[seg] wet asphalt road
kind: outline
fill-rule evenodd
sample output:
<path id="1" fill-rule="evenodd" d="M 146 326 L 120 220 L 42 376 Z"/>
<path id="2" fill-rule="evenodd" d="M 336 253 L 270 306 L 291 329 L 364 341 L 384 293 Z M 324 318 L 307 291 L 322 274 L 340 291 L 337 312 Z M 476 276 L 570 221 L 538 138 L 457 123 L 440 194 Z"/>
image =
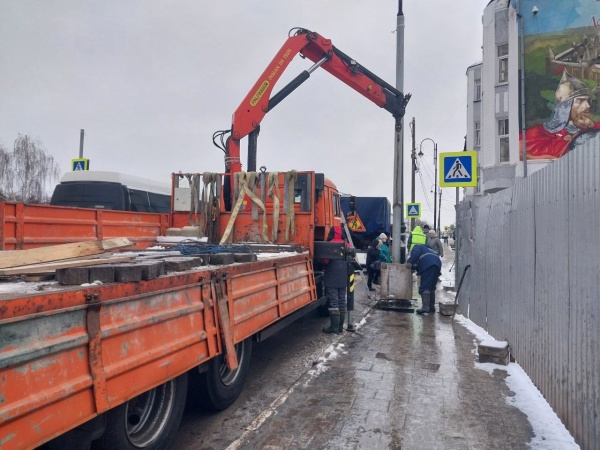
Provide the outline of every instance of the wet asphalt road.
<path id="1" fill-rule="evenodd" d="M 217 413 L 208 413 L 188 405 L 177 438 L 171 448 L 176 449 L 224 449 L 242 434 L 249 425 L 278 398 L 287 392 L 319 359 L 334 340 L 333 336 L 322 333 L 321 329 L 329 323 L 329 319 L 321 316 L 315 311 L 300 319 L 274 336 L 253 346 L 250 370 L 244 389 L 235 404 L 225 411 Z"/>
<path id="2" fill-rule="evenodd" d="M 492 376 L 474 367 L 475 359 L 473 337 L 466 329 L 439 314 L 421 316 L 376 309 L 377 295 L 368 296 L 364 279 L 356 288 L 355 324 L 366 318 L 355 333 L 345 333 L 341 336 L 324 335 L 320 330 L 329 320 L 315 314 L 307 316 L 263 343 L 255 344 L 249 377 L 242 395 L 232 407 L 220 413 L 211 414 L 188 407 L 173 449 L 418 449 L 526 449 L 532 436 L 532 429 L 524 413 L 506 403 L 505 397 L 513 395 L 504 382 L 505 372 L 497 369 Z M 437 296 L 447 301 L 454 300 L 454 292 L 443 292 L 440 283 Z M 446 279 L 454 255 L 448 250 L 444 263 Z"/>

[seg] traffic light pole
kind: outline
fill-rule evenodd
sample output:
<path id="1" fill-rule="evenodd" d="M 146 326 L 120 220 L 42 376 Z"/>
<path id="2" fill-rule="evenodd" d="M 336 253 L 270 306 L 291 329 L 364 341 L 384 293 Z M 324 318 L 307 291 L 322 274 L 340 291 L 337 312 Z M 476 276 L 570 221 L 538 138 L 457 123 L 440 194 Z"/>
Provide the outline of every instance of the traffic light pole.
<path id="1" fill-rule="evenodd" d="M 411 202 L 415 204 L 415 180 L 417 168 L 416 167 L 416 144 L 415 140 L 416 136 L 416 127 L 415 118 L 413 116 L 411 124 L 412 142 L 412 147 L 411 160 L 412 164 L 411 193 Z M 410 230 L 412 231 L 415 226 L 415 218 L 413 217 L 410 221 Z"/>

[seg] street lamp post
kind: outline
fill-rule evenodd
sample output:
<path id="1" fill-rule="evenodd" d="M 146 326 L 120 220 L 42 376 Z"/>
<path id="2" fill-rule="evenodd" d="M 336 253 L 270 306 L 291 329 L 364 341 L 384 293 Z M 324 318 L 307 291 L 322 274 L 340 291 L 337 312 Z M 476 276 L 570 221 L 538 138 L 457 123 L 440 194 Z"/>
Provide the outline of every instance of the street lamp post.
<path id="1" fill-rule="evenodd" d="M 432 142 L 434 145 L 434 193 L 433 197 L 434 201 L 434 212 L 433 229 L 435 230 L 437 222 L 437 191 L 437 143 L 430 138 L 425 138 L 420 143 L 418 156 L 422 157 L 424 155 L 422 151 L 422 146 L 423 142 L 428 140 Z"/>
<path id="2" fill-rule="evenodd" d="M 440 226 L 441 218 L 441 207 L 442 193 L 442 189 L 440 186 L 439 191 L 439 200 L 438 209 L 437 224 L 437 228 L 436 232 L 439 236 L 441 232 L 441 224 Z"/>

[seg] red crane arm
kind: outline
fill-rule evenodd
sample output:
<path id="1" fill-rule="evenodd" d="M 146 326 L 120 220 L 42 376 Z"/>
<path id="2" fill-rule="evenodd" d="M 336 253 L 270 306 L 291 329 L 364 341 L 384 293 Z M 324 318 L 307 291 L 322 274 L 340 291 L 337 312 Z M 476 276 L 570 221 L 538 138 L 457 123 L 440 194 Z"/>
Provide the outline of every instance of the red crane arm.
<path id="1" fill-rule="evenodd" d="M 307 79 L 316 68 L 321 67 L 377 105 L 389 111 L 397 119 L 401 119 L 404 115 L 406 105 L 411 95 L 406 96 L 359 64 L 332 45 L 331 41 L 316 33 L 303 29 L 298 29 L 294 35 L 289 37 L 254 85 L 232 116 L 231 136 L 226 141 L 226 172 L 233 173 L 241 171 L 240 150 L 240 140 L 252 133 L 257 133 L 262 120 L 269 111 Z M 294 58 L 298 53 L 314 62 L 314 66 L 300 74 L 278 93 L 271 97 L 273 87 Z M 252 167 L 250 151 L 248 170 L 255 171 L 256 167 Z"/>

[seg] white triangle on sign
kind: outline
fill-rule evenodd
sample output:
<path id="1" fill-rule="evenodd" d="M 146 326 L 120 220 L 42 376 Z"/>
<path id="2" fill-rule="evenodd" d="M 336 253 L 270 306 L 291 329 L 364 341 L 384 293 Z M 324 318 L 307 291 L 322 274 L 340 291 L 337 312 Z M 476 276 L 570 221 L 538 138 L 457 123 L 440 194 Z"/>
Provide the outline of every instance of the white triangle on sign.
<path id="1" fill-rule="evenodd" d="M 452 165 L 449 170 L 445 175 L 445 179 L 470 179 L 472 178 L 463 165 L 458 157 L 457 157 L 455 161 Z"/>
<path id="2" fill-rule="evenodd" d="M 75 166 L 74 171 L 82 171 L 83 169 L 82 163 L 77 163 Z"/>
<path id="3" fill-rule="evenodd" d="M 416 207 L 417 206 L 411 206 L 408 211 L 408 215 L 418 215 L 418 211 Z"/>

